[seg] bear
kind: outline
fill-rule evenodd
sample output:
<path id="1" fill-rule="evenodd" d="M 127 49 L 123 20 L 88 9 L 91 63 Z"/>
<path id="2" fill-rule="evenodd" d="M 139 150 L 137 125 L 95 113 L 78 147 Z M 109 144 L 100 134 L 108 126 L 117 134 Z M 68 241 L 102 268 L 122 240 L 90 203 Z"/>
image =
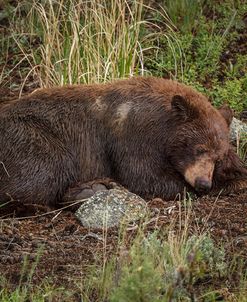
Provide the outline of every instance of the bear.
<path id="1" fill-rule="evenodd" d="M 224 106 L 218 110 L 212 106 L 207 97 L 188 86 L 173 80 L 151 77 L 134 77 L 126 80 L 118 80 L 111 83 L 101 84 L 75 85 L 42 89 L 14 101 L 3 104 L 0 108 L 0 202 L 11 200 L 27 203 L 58 205 L 68 191 L 81 184 L 99 179 L 112 179 L 130 191 L 146 199 L 156 197 L 171 200 L 186 190 L 200 194 L 206 194 L 212 192 L 245 190 L 247 186 L 247 168 L 229 144 L 229 127 L 232 117 L 232 111 Z"/>

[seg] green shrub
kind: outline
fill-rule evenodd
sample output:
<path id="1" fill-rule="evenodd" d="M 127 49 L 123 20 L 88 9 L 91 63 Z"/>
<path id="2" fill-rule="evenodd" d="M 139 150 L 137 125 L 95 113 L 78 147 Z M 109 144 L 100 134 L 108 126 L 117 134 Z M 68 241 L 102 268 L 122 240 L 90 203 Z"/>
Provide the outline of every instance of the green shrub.
<path id="1" fill-rule="evenodd" d="M 218 106 L 224 103 L 225 103 L 229 104 L 231 108 L 235 110 L 236 112 L 240 112 L 245 108 L 247 108 L 247 76 L 243 77 L 245 78 L 237 79 L 236 78 L 227 80 L 222 84 L 220 86 L 219 84 L 214 86 L 213 89 L 213 93 L 212 91 L 214 103 L 217 107 Z"/>
<path id="2" fill-rule="evenodd" d="M 145 237 L 138 237 L 132 246 L 130 252 L 130 259 L 128 263 L 122 267 L 120 280 L 116 288 L 111 295 L 110 301 L 128 302 L 141 301 L 160 301 L 184 301 L 196 298 L 196 294 L 193 288 L 194 284 L 205 277 L 223 276 L 226 272 L 226 267 L 224 250 L 216 247 L 212 240 L 206 236 L 196 236 L 188 237 L 183 235 L 181 236 L 171 233 L 166 237 L 162 239 L 157 236 L 157 232 Z"/>

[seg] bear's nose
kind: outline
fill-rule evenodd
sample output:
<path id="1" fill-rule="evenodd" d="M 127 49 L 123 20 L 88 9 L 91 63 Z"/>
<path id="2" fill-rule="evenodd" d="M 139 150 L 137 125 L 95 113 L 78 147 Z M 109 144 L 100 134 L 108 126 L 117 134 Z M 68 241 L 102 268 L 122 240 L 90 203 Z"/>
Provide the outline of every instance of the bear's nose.
<path id="1" fill-rule="evenodd" d="M 213 183 L 209 180 L 207 180 L 203 178 L 198 177 L 197 179 L 196 177 L 195 184 L 195 189 L 199 192 L 205 192 L 205 193 L 210 191 L 212 184 Z"/>

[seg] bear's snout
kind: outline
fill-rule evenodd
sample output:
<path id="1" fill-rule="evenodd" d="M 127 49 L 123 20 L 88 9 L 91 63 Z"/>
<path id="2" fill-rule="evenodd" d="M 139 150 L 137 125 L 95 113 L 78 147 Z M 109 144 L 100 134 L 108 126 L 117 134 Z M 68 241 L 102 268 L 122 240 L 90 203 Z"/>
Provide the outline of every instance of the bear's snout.
<path id="1" fill-rule="evenodd" d="M 204 193 L 209 192 L 212 186 L 212 181 L 206 179 L 202 177 L 197 177 L 195 181 L 195 190 L 199 192 L 203 192 Z"/>
<path id="2" fill-rule="evenodd" d="M 206 155 L 194 161 L 194 163 L 190 164 L 186 169 L 184 173 L 185 180 L 198 192 L 206 193 L 207 192 L 211 189 L 212 185 L 213 174 L 215 165 L 214 161 L 207 155 Z"/>

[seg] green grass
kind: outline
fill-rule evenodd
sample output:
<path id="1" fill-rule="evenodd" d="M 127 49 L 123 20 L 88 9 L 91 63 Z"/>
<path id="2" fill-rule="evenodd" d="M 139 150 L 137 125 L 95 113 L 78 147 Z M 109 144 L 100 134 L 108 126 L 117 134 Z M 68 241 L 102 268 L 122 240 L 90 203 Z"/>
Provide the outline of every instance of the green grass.
<path id="1" fill-rule="evenodd" d="M 5 288 L 1 290 L 0 291 L 0 296 L 1 302 L 24 302 L 29 301 L 36 302 L 59 301 L 72 301 L 70 297 L 71 297 L 71 295 L 65 291 L 63 287 L 59 288 L 55 288 L 51 285 L 47 284 L 48 285 L 44 285 L 35 287 L 31 287 L 27 288 L 28 287 L 23 286 L 14 290 L 15 291 L 9 291 L 9 290 Z"/>
<path id="2" fill-rule="evenodd" d="M 191 32 L 198 24 L 198 22 L 202 13 L 203 8 L 206 1 L 204 0 L 168 0 L 162 1 L 162 6 L 164 6 L 170 17 L 175 26 L 179 29 L 184 33 Z"/>
<path id="3" fill-rule="evenodd" d="M 239 139 L 238 141 L 237 139 L 237 152 L 241 159 L 243 159 L 246 163 L 247 159 L 247 132 L 246 134 L 242 134 L 240 138 Z"/>

